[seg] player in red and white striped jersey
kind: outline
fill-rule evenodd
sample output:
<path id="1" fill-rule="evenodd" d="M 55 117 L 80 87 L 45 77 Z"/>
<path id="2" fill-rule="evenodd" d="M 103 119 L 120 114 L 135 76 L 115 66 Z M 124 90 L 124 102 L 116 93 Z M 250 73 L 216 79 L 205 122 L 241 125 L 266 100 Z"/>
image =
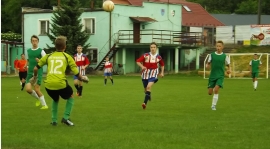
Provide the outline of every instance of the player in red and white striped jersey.
<path id="1" fill-rule="evenodd" d="M 113 77 L 112 79 L 113 66 L 111 62 L 109 61 L 109 57 L 106 57 L 106 60 L 104 68 L 104 78 L 105 76 L 104 81 L 104 85 L 106 85 L 107 81 L 107 77 L 109 76 L 113 86 Z"/>
<path id="2" fill-rule="evenodd" d="M 80 45 L 77 46 L 77 51 L 78 53 L 74 55 L 74 59 L 78 68 L 79 72 L 82 76 L 85 76 L 85 70 L 88 66 L 90 63 L 90 62 L 86 55 L 82 53 L 82 46 Z M 78 96 L 82 96 L 83 84 L 82 86 L 83 82 L 81 80 L 80 82 L 76 76 L 74 76 L 74 85 L 77 90 L 77 94 Z"/>
<path id="3" fill-rule="evenodd" d="M 141 57 L 136 60 L 138 66 L 140 66 L 142 70 L 142 76 L 141 74 L 143 84 L 145 91 L 145 97 L 144 101 L 142 105 L 143 109 L 145 109 L 147 104 L 148 100 L 151 100 L 151 89 L 152 85 L 158 81 L 157 77 L 158 77 L 159 72 L 158 63 L 161 67 L 161 69 L 160 76 L 163 77 L 164 75 L 164 62 L 162 58 L 157 52 L 157 46 L 154 42 L 150 44 L 150 52 L 148 53 L 143 54 Z"/>

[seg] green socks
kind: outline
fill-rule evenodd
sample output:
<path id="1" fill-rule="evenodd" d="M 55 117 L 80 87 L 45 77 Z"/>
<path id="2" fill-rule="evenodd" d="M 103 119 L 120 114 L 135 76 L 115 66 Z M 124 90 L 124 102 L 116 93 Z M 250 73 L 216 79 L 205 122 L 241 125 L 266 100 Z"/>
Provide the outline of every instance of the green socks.
<path id="1" fill-rule="evenodd" d="M 67 101 L 66 104 L 66 108 L 64 113 L 64 117 L 63 118 L 67 120 L 68 120 L 74 104 L 74 100 L 71 96 Z"/>
<path id="2" fill-rule="evenodd" d="M 57 122 L 58 106 L 58 102 L 55 102 L 53 99 L 52 106 L 52 122 Z"/>

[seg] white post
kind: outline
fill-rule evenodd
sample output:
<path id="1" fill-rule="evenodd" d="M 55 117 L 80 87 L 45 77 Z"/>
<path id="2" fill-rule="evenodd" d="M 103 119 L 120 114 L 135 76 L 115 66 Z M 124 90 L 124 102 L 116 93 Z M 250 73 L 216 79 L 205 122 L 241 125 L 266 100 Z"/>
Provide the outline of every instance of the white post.
<path id="1" fill-rule="evenodd" d="M 179 68 L 178 70 L 179 66 L 179 49 L 177 48 L 175 48 L 175 73 L 178 73 Z"/>
<path id="2" fill-rule="evenodd" d="M 196 70 L 200 69 L 199 68 L 200 56 L 200 49 L 196 49 Z"/>
<path id="3" fill-rule="evenodd" d="M 231 67 L 228 68 L 230 68 L 230 72 L 231 72 L 229 75 L 229 78 L 231 78 L 231 73 L 233 73 L 231 71 Z M 229 62 L 230 60 L 230 54 L 229 56 Z"/>
<path id="4" fill-rule="evenodd" d="M 125 67 L 126 59 L 126 50 L 127 49 L 123 48 L 122 53 L 122 57 L 123 71 L 124 76 L 126 73 Z"/>
<path id="5" fill-rule="evenodd" d="M 159 54 L 159 48 L 157 47 L 156 49 L 156 53 Z"/>
<path id="6" fill-rule="evenodd" d="M 235 63 L 233 61 L 233 75 L 235 79 Z"/>
<path id="7" fill-rule="evenodd" d="M 268 76 L 269 66 L 269 54 L 267 54 L 266 68 L 267 69 L 266 72 L 266 77 L 268 80 Z"/>
<path id="8" fill-rule="evenodd" d="M 169 71 L 167 72 L 171 71 L 171 66 L 173 65 L 170 64 L 171 60 L 170 55 L 170 50 L 167 50 L 167 55 L 166 59 L 167 57 L 166 66 L 168 68 L 165 68 Z"/>

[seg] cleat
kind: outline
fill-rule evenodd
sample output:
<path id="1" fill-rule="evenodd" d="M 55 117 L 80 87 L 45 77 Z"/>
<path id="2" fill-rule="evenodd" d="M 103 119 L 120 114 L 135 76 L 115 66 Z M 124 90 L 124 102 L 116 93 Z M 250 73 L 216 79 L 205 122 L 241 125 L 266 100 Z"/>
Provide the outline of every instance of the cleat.
<path id="1" fill-rule="evenodd" d="M 211 110 L 216 110 L 216 107 L 214 106 L 210 107 L 213 109 Z"/>
<path id="2" fill-rule="evenodd" d="M 253 90 L 256 91 L 256 88 Z"/>
<path id="3" fill-rule="evenodd" d="M 36 107 L 40 106 L 41 103 L 38 99 L 36 102 Z"/>
<path id="4" fill-rule="evenodd" d="M 48 106 L 46 105 L 44 106 L 43 106 L 39 109 L 44 110 L 48 109 Z"/>
<path id="5" fill-rule="evenodd" d="M 53 126 L 57 126 L 57 122 L 51 122 L 50 124 Z"/>
<path id="6" fill-rule="evenodd" d="M 81 95 L 77 90 L 76 95 L 79 97 L 83 97 Z"/>
<path id="7" fill-rule="evenodd" d="M 144 102 L 142 105 L 143 110 L 144 109 L 146 108 L 146 104 Z"/>
<path id="8" fill-rule="evenodd" d="M 62 122 L 61 120 L 62 123 L 67 125 L 70 126 L 74 126 L 73 121 L 72 123 L 70 119 L 66 120 L 67 119 L 62 118 Z"/>

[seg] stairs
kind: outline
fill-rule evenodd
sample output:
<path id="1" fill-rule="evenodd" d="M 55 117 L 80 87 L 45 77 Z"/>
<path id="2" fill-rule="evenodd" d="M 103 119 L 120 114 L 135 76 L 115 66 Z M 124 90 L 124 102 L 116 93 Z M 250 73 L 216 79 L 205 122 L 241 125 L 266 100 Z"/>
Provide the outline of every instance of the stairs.
<path id="1" fill-rule="evenodd" d="M 110 60 L 111 60 L 118 50 L 118 49 L 115 48 L 116 44 L 113 45 L 113 46 L 104 57 L 98 64 L 95 69 L 96 71 L 99 70 L 103 70 L 106 60 L 105 60 L 108 55 L 109 59 Z"/>
<path id="2" fill-rule="evenodd" d="M 199 65 L 199 69 L 205 68 L 204 67 L 204 61 L 207 55 L 217 50 L 215 49 L 217 48 L 212 47 L 214 48 L 210 47 L 212 48 L 207 48 L 205 52 L 204 53 L 200 55 Z M 190 64 L 180 69 L 180 70 L 187 71 L 196 70 L 196 57 Z M 224 48 L 223 51 L 226 55 L 226 53 L 231 53 L 232 49 L 230 48 Z"/>

